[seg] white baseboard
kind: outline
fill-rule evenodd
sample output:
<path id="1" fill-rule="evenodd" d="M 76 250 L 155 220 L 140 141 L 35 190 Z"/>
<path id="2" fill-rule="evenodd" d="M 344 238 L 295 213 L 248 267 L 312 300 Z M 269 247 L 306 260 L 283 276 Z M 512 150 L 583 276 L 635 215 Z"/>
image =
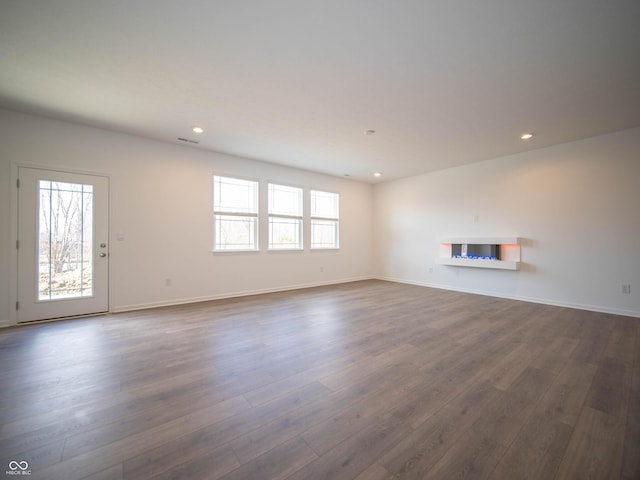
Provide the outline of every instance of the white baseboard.
<path id="1" fill-rule="evenodd" d="M 521 296 L 507 295 L 471 289 L 455 288 L 451 286 L 426 282 L 413 281 L 399 278 L 382 276 L 362 276 L 325 282 L 318 282 L 265 289 L 261 289 L 204 296 L 128 305 L 113 307 L 110 313 L 116 313 L 179 305 L 247 296 L 332 285 L 373 279 L 460 292 L 528 302 L 591 311 L 640 318 L 640 312 L 631 310 L 620 309 L 600 306 L 557 301 L 553 300 Z M 0 329 L 13 326 L 10 320 L 0 320 Z"/>
<path id="2" fill-rule="evenodd" d="M 374 279 L 370 276 L 363 276 L 324 282 L 318 282 L 277 287 L 273 288 L 234 292 L 220 294 L 163 301 L 117 306 L 111 309 L 111 313 L 117 313 L 172 306 L 209 301 L 242 297 L 247 296 L 279 292 L 339 284 Z"/>
<path id="3" fill-rule="evenodd" d="M 436 284 L 425 282 L 414 281 L 392 277 L 380 276 L 374 276 L 375 279 L 394 282 L 440 289 L 465 293 L 475 294 L 528 302 L 590 311 L 633 317 L 640 318 L 640 311 L 621 309 L 612 307 L 575 303 L 539 298 L 516 295 L 507 295 L 499 293 L 472 289 L 460 288 L 448 285 Z"/>

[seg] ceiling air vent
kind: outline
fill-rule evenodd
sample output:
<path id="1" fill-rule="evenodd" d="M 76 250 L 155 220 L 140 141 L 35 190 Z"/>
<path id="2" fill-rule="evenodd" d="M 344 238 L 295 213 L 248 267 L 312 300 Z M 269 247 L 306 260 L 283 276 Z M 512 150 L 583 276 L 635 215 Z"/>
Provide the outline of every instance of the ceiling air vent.
<path id="1" fill-rule="evenodd" d="M 193 144 L 199 144 L 199 141 L 189 139 L 180 137 L 176 138 L 180 141 Z"/>

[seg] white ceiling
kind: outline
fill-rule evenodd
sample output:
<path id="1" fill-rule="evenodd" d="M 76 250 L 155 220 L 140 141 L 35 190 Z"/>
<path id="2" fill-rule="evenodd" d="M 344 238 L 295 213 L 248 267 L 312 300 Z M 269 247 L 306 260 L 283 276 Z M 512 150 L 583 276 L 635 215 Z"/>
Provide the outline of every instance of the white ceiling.
<path id="1" fill-rule="evenodd" d="M 370 182 L 384 181 L 542 147 L 640 125 L 640 0 L 319 0 L 0 0 L 0 106 L 57 117 L 179 144 L 178 136 L 199 141 L 198 147 Z M 519 134 L 531 130 L 537 135 L 527 143 L 520 140 Z M 190 130 L 194 124 L 203 126 L 206 132 L 198 136 Z M 373 171 L 384 172 L 380 180 L 372 177 Z"/>

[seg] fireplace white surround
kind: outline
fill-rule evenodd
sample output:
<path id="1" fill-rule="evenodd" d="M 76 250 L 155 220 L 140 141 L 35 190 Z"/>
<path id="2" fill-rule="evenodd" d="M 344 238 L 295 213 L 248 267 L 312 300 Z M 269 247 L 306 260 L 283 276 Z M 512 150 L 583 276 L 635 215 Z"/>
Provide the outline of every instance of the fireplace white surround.
<path id="1" fill-rule="evenodd" d="M 521 249 L 519 237 L 445 237 L 440 241 L 439 255 L 436 259 L 436 264 L 455 266 L 511 270 L 518 270 L 520 265 L 521 257 Z M 453 245 L 500 245 L 500 259 L 464 258 L 458 258 L 453 256 Z"/>

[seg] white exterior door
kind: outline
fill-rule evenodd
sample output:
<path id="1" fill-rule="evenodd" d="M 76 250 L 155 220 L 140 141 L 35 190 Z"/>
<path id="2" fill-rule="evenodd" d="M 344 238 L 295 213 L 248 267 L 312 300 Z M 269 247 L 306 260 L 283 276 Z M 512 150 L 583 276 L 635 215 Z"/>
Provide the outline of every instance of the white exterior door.
<path id="1" fill-rule="evenodd" d="M 109 179 L 106 177 L 20 167 L 18 173 L 18 290 L 17 321 L 22 322 L 108 312 L 109 258 L 108 238 Z"/>

